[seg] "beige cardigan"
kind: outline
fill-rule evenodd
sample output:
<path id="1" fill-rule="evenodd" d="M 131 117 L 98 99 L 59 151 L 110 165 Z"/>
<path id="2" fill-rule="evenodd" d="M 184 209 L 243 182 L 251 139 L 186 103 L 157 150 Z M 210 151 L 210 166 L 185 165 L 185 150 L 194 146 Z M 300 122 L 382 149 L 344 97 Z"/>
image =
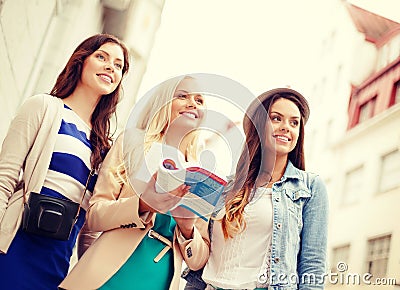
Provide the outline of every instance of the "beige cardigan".
<path id="1" fill-rule="evenodd" d="M 84 254 L 61 284 L 59 288 L 76 290 L 81 289 L 90 290 L 99 288 L 115 274 L 128 259 L 152 226 L 155 218 L 154 213 L 144 220 L 138 215 L 139 198 L 128 184 L 119 184 L 111 171 L 123 162 L 123 135 L 120 135 L 103 162 L 87 215 L 88 226 L 93 231 L 105 231 Z M 180 231 L 176 228 L 173 242 L 174 260 L 174 273 L 170 289 L 179 289 L 181 267 L 183 258 L 190 268 L 196 270 L 204 266 L 209 256 L 209 241 L 206 221 L 199 219 L 197 220 L 193 239 L 181 243 L 176 239 Z M 151 279 L 151 277 L 143 277 L 143 279 Z"/>
<path id="2" fill-rule="evenodd" d="M 61 99 L 45 94 L 40 94 L 27 99 L 21 107 L 12 121 L 3 143 L 0 155 L 0 253 L 6 253 L 21 223 L 23 208 L 23 196 L 25 191 L 27 199 L 31 191 L 40 192 L 42 186 L 49 166 L 57 135 L 61 122 L 61 112 L 63 107 L 63 103 Z M 19 183 L 21 169 L 23 183 Z M 22 185 L 22 188 L 18 190 L 17 185 Z"/>

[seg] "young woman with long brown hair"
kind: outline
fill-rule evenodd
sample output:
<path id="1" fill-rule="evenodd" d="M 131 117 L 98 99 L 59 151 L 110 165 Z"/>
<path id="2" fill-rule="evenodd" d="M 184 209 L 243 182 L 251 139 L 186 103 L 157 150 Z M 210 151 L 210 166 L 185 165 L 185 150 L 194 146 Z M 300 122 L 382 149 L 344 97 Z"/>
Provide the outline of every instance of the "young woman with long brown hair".
<path id="1" fill-rule="evenodd" d="M 117 38 L 107 34 L 98 34 L 88 38 L 78 45 L 60 74 L 50 94 L 40 94 L 28 98 L 21 107 L 12 121 L 0 154 L 0 277 L 3 289 L 55 289 L 68 273 L 70 258 L 78 235 L 85 222 L 85 216 L 89 200 L 97 178 L 97 173 L 92 176 L 76 222 L 67 240 L 60 240 L 26 232 L 20 227 L 25 204 L 32 192 L 56 198 L 66 199 L 79 203 L 91 171 L 97 171 L 111 145 L 110 118 L 115 112 L 121 93 L 121 81 L 129 68 L 128 48 Z M 86 237 L 86 231 L 82 230 L 82 237 Z M 84 249 L 80 248 L 77 252 L 82 253 Z"/>
<path id="2" fill-rule="evenodd" d="M 201 286 L 210 289 L 322 289 L 325 269 L 327 235 L 328 205 L 327 193 L 323 181 L 318 175 L 305 171 L 304 148 L 304 127 L 309 117 L 310 110 L 306 99 L 297 91 L 287 88 L 277 88 L 264 93 L 254 100 L 247 110 L 243 124 L 246 141 L 243 151 L 237 165 L 236 173 L 231 190 L 227 192 L 224 206 L 215 218 L 210 229 L 211 235 L 211 247 L 210 256 L 201 276 L 206 283 Z M 186 289 L 193 289 L 194 285 L 188 283 Z"/>

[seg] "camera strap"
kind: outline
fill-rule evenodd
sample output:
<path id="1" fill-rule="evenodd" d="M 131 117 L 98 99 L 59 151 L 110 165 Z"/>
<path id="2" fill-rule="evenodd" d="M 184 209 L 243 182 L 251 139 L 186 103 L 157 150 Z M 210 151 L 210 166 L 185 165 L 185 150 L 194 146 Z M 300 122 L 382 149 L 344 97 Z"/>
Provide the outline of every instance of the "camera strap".
<path id="1" fill-rule="evenodd" d="M 95 174 L 95 170 L 93 167 L 90 171 L 89 175 L 87 179 L 83 193 L 81 200 L 79 204 L 79 206 L 75 219 L 77 219 L 79 215 L 81 207 L 82 204 L 87 191 L 88 186 L 91 179 L 94 175 Z"/>

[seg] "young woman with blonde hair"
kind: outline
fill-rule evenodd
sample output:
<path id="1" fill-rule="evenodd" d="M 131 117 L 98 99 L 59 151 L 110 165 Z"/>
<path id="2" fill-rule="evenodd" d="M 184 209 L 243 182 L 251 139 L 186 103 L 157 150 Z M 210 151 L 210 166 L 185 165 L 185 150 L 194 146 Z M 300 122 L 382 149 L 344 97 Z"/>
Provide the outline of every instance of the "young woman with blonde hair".
<path id="1" fill-rule="evenodd" d="M 196 218 L 187 210 L 175 205 L 190 190 L 190 186 L 182 185 L 173 191 L 162 194 L 155 192 L 155 172 L 159 163 L 147 165 L 151 178 L 143 187 L 135 184 L 135 175 L 149 154 L 163 154 L 157 149 L 163 143 L 178 148 L 183 155 L 186 161 L 196 160 L 197 143 L 195 141 L 197 137 L 193 132 L 200 124 L 203 118 L 204 98 L 199 92 L 198 84 L 195 78 L 188 76 L 182 76 L 168 80 L 155 88 L 147 95 L 146 104 L 141 113 L 135 116 L 128 124 L 134 124 L 121 134 L 107 156 L 101 169 L 88 212 L 88 225 L 91 230 L 104 232 L 78 262 L 60 286 L 64 289 L 178 289 L 180 280 L 180 271 L 183 259 L 190 268 L 195 270 L 204 266 L 209 253 L 209 245 L 206 222 Z"/>

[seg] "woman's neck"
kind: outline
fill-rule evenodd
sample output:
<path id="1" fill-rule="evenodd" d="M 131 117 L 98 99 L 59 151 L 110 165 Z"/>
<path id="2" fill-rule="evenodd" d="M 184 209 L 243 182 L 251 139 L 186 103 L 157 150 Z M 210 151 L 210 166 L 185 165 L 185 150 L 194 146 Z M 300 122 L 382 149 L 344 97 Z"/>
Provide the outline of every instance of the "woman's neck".
<path id="1" fill-rule="evenodd" d="M 260 180 L 256 182 L 259 186 L 264 186 L 271 187 L 271 185 L 275 182 L 279 181 L 283 175 L 286 169 L 288 157 L 286 156 L 276 156 L 276 158 L 274 164 L 270 164 L 266 162 L 263 162 L 262 165 L 260 172 L 259 179 Z"/>
<path id="2" fill-rule="evenodd" d="M 287 155 L 286 158 L 276 156 L 275 165 L 272 174 L 272 179 L 274 182 L 280 180 L 284 173 L 287 165 Z"/>
<path id="3" fill-rule="evenodd" d="M 188 159 L 187 152 L 186 148 L 187 149 L 189 145 L 189 141 L 186 134 L 181 134 L 183 133 L 176 130 L 169 130 L 171 131 L 167 131 L 164 137 L 164 141 L 166 145 L 172 146 L 179 149 L 183 154 L 185 156 L 186 162 Z"/>
<path id="4" fill-rule="evenodd" d="M 64 103 L 68 105 L 90 128 L 91 126 L 91 118 L 94 111 L 101 96 L 94 96 L 87 93 L 77 88 L 72 94 L 67 97 L 63 99 Z"/>

